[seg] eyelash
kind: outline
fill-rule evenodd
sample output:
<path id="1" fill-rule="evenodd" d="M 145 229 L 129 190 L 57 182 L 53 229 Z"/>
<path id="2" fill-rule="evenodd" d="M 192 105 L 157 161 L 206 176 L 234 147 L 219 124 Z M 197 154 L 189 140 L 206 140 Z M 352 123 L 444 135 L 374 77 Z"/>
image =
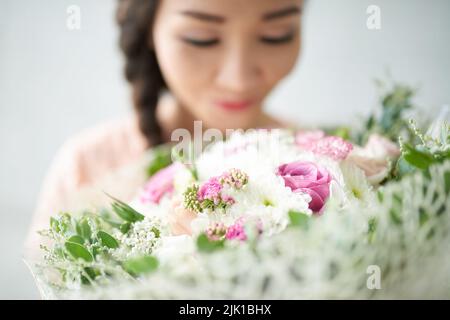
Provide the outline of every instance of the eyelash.
<path id="1" fill-rule="evenodd" d="M 293 33 L 291 33 L 285 36 L 276 38 L 266 37 L 262 37 L 261 40 L 263 42 L 270 45 L 277 45 L 286 43 L 291 42 L 294 38 L 295 34 Z"/>
<path id="2" fill-rule="evenodd" d="M 271 45 L 279 45 L 291 42 L 294 38 L 294 33 L 291 33 L 287 35 L 282 37 L 275 38 L 265 37 L 261 37 L 261 41 L 266 44 Z M 189 39 L 187 38 L 182 40 L 191 45 L 204 48 L 211 47 L 218 44 L 219 40 L 218 39 L 206 40 L 201 40 Z"/>

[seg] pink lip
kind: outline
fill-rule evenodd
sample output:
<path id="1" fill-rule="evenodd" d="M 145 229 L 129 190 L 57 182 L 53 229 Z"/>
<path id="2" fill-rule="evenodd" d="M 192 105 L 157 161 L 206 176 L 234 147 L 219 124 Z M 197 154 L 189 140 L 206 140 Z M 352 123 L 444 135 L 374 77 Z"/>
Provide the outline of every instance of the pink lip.
<path id="1" fill-rule="evenodd" d="M 247 101 L 217 101 L 216 104 L 226 110 L 235 111 L 239 111 L 244 110 L 251 106 L 253 103 L 253 101 L 249 100 L 245 100 Z"/>

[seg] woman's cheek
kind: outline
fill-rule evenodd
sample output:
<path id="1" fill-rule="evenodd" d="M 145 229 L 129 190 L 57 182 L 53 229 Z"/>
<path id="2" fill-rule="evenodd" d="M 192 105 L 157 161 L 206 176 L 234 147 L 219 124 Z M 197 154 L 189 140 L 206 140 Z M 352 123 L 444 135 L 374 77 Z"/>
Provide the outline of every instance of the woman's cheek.
<path id="1" fill-rule="evenodd" d="M 192 88 L 197 86 L 205 88 L 210 82 L 209 76 L 214 63 L 214 58 L 211 53 L 203 52 L 209 50 L 202 50 L 194 48 L 190 48 L 186 45 L 180 45 L 172 51 L 170 55 L 166 57 L 166 68 L 172 79 L 172 82 L 182 83 L 187 87 Z"/>
<path id="2" fill-rule="evenodd" d="M 267 78 L 269 82 L 275 85 L 281 80 L 285 77 L 291 72 L 292 72 L 298 60 L 300 49 L 300 41 L 297 41 L 284 47 L 266 48 L 261 62 L 264 67 L 266 71 Z"/>

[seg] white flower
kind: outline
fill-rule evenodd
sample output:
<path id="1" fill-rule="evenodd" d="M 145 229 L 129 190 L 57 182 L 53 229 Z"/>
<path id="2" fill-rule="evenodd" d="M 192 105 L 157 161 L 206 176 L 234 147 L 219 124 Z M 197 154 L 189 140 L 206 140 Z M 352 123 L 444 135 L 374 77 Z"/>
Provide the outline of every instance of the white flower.
<path id="1" fill-rule="evenodd" d="M 124 234 L 118 230 L 113 234 L 120 242 L 120 247 L 112 252 L 113 255 L 120 260 L 124 260 L 132 257 L 144 255 L 150 255 L 159 244 L 162 233 L 161 221 L 159 219 L 151 217 L 146 217 L 141 221 L 137 221 L 132 224 L 129 231 Z"/>
<path id="2" fill-rule="evenodd" d="M 352 201 L 356 200 L 365 203 L 369 203 L 374 200 L 374 196 L 372 190 L 372 186 L 369 184 L 364 172 L 358 167 L 350 161 L 344 160 L 340 165 L 342 172 L 344 180 L 344 191 L 347 196 L 347 200 Z M 339 192 L 337 187 L 335 185 L 335 195 Z"/>
<path id="3" fill-rule="evenodd" d="M 174 185 L 175 193 L 178 194 L 182 194 L 186 189 L 186 188 L 190 186 L 194 180 L 194 179 L 190 170 L 189 170 L 184 166 L 183 168 L 178 171 L 175 175 L 174 181 Z"/>

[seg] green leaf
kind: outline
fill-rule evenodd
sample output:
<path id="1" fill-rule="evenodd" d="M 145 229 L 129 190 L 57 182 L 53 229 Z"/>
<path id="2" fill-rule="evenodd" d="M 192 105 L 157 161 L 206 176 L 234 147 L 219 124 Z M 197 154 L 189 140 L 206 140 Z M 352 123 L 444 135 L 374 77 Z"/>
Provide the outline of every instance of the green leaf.
<path id="1" fill-rule="evenodd" d="M 368 224 L 368 239 L 369 243 L 373 243 L 375 240 L 377 225 L 377 219 L 375 218 L 370 218 Z"/>
<path id="2" fill-rule="evenodd" d="M 402 223 L 402 219 L 399 214 L 395 209 L 391 209 L 389 212 L 390 217 L 393 223 L 397 225 L 403 224 Z"/>
<path id="3" fill-rule="evenodd" d="M 112 206 L 113 210 L 119 217 L 128 222 L 134 222 L 141 221 L 144 219 L 144 215 L 141 214 L 125 203 L 109 195 L 108 196 L 115 201 L 113 202 Z"/>
<path id="4" fill-rule="evenodd" d="M 197 239 L 197 247 L 199 251 L 209 253 L 219 250 L 223 248 L 225 243 L 224 240 L 212 241 L 208 238 L 206 234 L 201 234 Z"/>
<path id="5" fill-rule="evenodd" d="M 122 224 L 121 224 L 119 228 L 122 233 L 125 234 L 129 231 L 131 227 L 131 223 L 130 222 L 126 222 Z"/>
<path id="6" fill-rule="evenodd" d="M 420 151 L 416 149 L 410 145 L 406 143 L 402 145 L 403 151 L 403 157 L 406 162 L 407 162 L 411 165 L 422 170 L 426 170 L 429 166 L 433 164 L 434 160 L 432 156 L 426 152 Z"/>
<path id="7" fill-rule="evenodd" d="M 308 225 L 310 218 L 310 216 L 306 214 L 299 212 L 293 211 L 289 211 L 288 216 L 289 214 L 290 224 L 291 226 L 298 227 L 306 228 Z"/>
<path id="8" fill-rule="evenodd" d="M 154 227 L 152 227 L 151 231 L 153 232 L 156 238 L 159 238 L 160 236 L 160 230 L 158 228 Z"/>
<path id="9" fill-rule="evenodd" d="M 420 226 L 422 226 L 430 219 L 430 215 L 427 213 L 425 209 L 421 208 L 419 208 L 419 222 Z"/>
<path id="10" fill-rule="evenodd" d="M 147 173 L 149 177 L 151 177 L 161 170 L 165 168 L 171 164 L 172 162 L 170 147 L 169 149 L 165 149 L 161 148 L 162 149 L 155 149 L 154 153 L 154 157 L 147 169 Z"/>
<path id="11" fill-rule="evenodd" d="M 62 230 L 60 229 L 58 220 L 52 217 L 50 217 L 50 225 L 51 229 L 58 233 Z"/>
<path id="12" fill-rule="evenodd" d="M 67 213 L 62 213 L 56 218 L 50 218 L 50 224 L 53 230 L 56 232 L 65 236 L 73 234 L 72 229 L 72 217 Z"/>
<path id="13" fill-rule="evenodd" d="M 155 257 L 151 256 L 144 256 L 142 257 L 135 258 L 125 261 L 123 264 L 124 269 L 128 272 L 133 275 L 137 275 L 146 274 L 155 271 L 158 267 L 159 263 L 157 259 Z"/>
<path id="14" fill-rule="evenodd" d="M 68 239 L 66 240 L 69 242 L 78 243 L 76 244 L 84 245 L 85 241 L 82 237 L 78 235 L 73 235 L 75 236 L 72 236 Z"/>
<path id="15" fill-rule="evenodd" d="M 119 243 L 118 242 L 114 237 L 107 233 L 103 231 L 98 231 L 97 235 L 99 239 L 100 238 L 103 245 L 111 249 L 114 249 L 119 247 Z"/>
<path id="16" fill-rule="evenodd" d="M 449 194 L 450 192 L 450 172 L 445 172 L 444 175 L 445 186 L 445 190 L 446 194 Z"/>
<path id="17" fill-rule="evenodd" d="M 380 189 L 378 189 L 377 192 L 377 198 L 379 202 L 383 202 L 384 196 L 383 191 Z"/>
<path id="18" fill-rule="evenodd" d="M 102 208 L 100 211 L 100 216 L 101 220 L 105 222 L 114 228 L 119 228 L 122 222 L 116 215 L 113 216 L 111 212 L 107 209 L 106 208 Z"/>
<path id="19" fill-rule="evenodd" d="M 76 228 L 77 234 L 89 241 L 90 241 L 92 233 L 91 228 L 88 222 L 87 218 L 83 218 L 78 224 L 77 222 Z"/>
<path id="20" fill-rule="evenodd" d="M 89 251 L 82 245 L 74 242 L 67 241 L 66 243 L 65 241 L 65 246 L 66 250 L 70 253 L 70 255 L 76 259 L 80 258 L 88 262 L 92 262 L 93 261 L 93 257 Z"/>
<path id="21" fill-rule="evenodd" d="M 97 270 L 93 268 L 89 267 L 85 267 L 84 270 L 91 279 L 94 280 L 99 274 L 100 276 L 100 272 Z"/>
<path id="22" fill-rule="evenodd" d="M 337 127 L 339 128 L 335 129 L 332 135 L 340 137 L 345 140 L 349 140 L 350 138 L 350 129 L 347 127 Z"/>

